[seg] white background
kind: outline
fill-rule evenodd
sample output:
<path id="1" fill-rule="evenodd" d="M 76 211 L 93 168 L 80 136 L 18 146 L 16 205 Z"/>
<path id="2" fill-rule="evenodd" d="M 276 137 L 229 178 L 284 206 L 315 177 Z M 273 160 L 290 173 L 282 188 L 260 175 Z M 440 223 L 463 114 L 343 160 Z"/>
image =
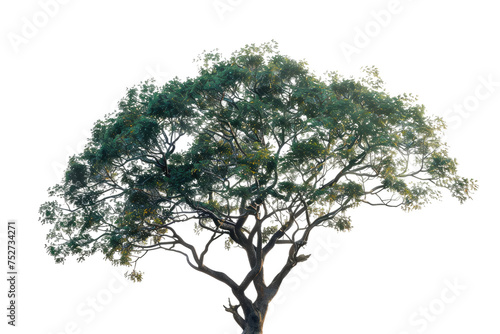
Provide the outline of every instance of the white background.
<path id="1" fill-rule="evenodd" d="M 65 265 L 55 265 L 44 249 L 46 228 L 38 223 L 38 206 L 47 199 L 46 189 L 59 181 L 68 157 L 80 151 L 94 122 L 113 110 L 127 88 L 153 76 L 159 84 L 175 77 L 196 76 L 196 65 L 191 61 L 204 50 L 218 49 L 227 54 L 249 43 L 277 40 L 283 53 L 295 59 L 305 59 L 318 75 L 333 69 L 345 75 L 358 75 L 361 66 L 377 65 L 390 93 L 415 93 L 431 114 L 443 116 L 450 124 L 445 136 L 452 156 L 458 158 L 461 175 L 478 179 L 480 187 L 473 200 L 463 205 L 447 197 L 417 212 L 405 213 L 397 209 L 362 207 L 352 212 L 354 230 L 340 234 L 332 230 L 318 231 L 308 249 L 314 255 L 292 275 L 266 318 L 265 333 L 381 333 L 388 334 L 439 333 L 500 333 L 499 241 L 500 227 L 497 211 L 500 78 L 498 37 L 500 22 L 494 1 L 386 1 L 300 1 L 200 0 L 186 1 L 4 0 L 0 6 L 1 38 L 1 181 L 0 204 L 1 272 L 6 273 L 6 221 L 16 218 L 19 228 L 18 328 L 7 327 L 7 287 L 5 278 L 0 285 L 1 331 L 11 333 L 71 334 L 76 333 L 240 333 L 230 314 L 222 310 L 231 292 L 220 283 L 188 268 L 183 259 L 173 254 L 153 254 L 140 265 L 146 276 L 140 285 L 120 281 L 126 268 L 113 267 L 98 256 L 79 264 L 71 258 Z M 227 252 L 221 252 L 220 258 L 212 259 L 216 268 L 225 268 Z"/>

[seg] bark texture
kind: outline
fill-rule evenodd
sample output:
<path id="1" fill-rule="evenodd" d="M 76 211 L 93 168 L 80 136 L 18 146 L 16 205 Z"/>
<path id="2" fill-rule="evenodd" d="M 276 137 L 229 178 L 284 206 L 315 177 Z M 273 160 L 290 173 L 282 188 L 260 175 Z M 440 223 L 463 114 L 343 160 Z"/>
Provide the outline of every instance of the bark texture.
<path id="1" fill-rule="evenodd" d="M 262 334 L 263 332 L 263 327 L 264 319 L 265 315 L 263 315 L 258 311 L 248 315 L 246 320 L 245 323 L 245 327 L 242 333 L 243 334 Z"/>

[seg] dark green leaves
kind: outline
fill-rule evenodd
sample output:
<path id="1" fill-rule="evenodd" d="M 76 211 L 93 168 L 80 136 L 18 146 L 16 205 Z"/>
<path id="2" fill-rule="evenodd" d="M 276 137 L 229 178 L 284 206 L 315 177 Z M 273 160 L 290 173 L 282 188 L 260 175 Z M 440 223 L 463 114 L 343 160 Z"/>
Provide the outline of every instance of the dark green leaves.
<path id="1" fill-rule="evenodd" d="M 71 160 L 70 158 L 69 166 L 65 174 L 66 182 L 79 187 L 85 186 L 87 182 L 87 178 L 88 174 L 87 168 L 84 164 L 78 163 L 73 157 Z"/>
<path id="2" fill-rule="evenodd" d="M 315 137 L 313 137 L 303 141 L 299 141 L 295 142 L 291 145 L 290 150 L 286 158 L 288 160 L 301 164 L 305 162 L 317 159 L 321 159 L 326 153 L 326 149 L 322 143 Z"/>
<path id="3" fill-rule="evenodd" d="M 53 227 L 48 235 L 47 251 L 60 263 L 70 254 L 82 259 L 100 250 L 114 264 L 131 265 L 139 252 L 157 246 L 174 247 L 172 240 L 181 240 L 172 232 L 177 225 L 194 222 L 198 228 L 229 236 L 227 245 L 241 242 L 231 228 L 240 223 L 242 235 L 249 235 L 252 228 L 241 224 L 265 218 L 259 229 L 261 240 L 265 243 L 292 237 L 284 233 L 294 225 L 298 235 L 315 226 L 329 226 L 341 231 L 351 229 L 351 221 L 342 213 L 362 203 L 417 209 L 439 196 L 439 189 L 447 189 L 463 203 L 477 187 L 475 181 L 457 176 L 457 162 L 449 156 L 440 137 L 444 125 L 440 119 L 430 119 L 412 95 L 392 96 L 384 90 L 377 68 L 365 68 L 367 76 L 359 80 L 343 78 L 334 72 L 326 82 L 310 73 L 304 61 L 296 61 L 276 51 L 276 43 L 267 43 L 260 46 L 248 45 L 225 59 L 215 51 L 202 55 L 198 76 L 183 80 L 175 78 L 159 88 L 149 81 L 128 89 L 116 112 L 95 123 L 92 133 L 84 152 L 71 158 L 63 180 L 48 192 L 54 199 L 40 206 L 40 221 Z M 140 272 L 132 271 L 131 278 L 141 280 Z"/>

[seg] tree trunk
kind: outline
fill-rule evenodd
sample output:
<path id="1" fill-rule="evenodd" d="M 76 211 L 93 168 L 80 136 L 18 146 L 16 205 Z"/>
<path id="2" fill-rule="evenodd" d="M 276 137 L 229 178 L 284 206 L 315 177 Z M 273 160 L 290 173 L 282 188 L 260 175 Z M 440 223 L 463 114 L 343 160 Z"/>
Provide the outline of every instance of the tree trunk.
<path id="1" fill-rule="evenodd" d="M 262 333 L 262 328 L 259 329 L 245 328 L 243 332 L 241 333 L 244 334 L 262 334 L 263 332 Z"/>
<path id="2" fill-rule="evenodd" d="M 262 334 L 263 332 L 262 330 L 263 326 L 263 322 L 258 322 L 260 323 L 249 324 L 248 323 L 242 333 L 243 334 Z"/>
<path id="3" fill-rule="evenodd" d="M 258 311 L 256 311 L 249 314 L 246 318 L 245 327 L 242 333 L 243 334 L 262 334 L 263 332 L 263 325 L 265 316 L 265 312 L 262 313 Z"/>

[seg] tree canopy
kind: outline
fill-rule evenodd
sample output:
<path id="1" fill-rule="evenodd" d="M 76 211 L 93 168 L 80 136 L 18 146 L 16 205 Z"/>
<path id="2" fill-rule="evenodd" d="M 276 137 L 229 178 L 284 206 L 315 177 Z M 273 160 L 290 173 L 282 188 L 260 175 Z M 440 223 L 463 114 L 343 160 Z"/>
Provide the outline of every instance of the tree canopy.
<path id="1" fill-rule="evenodd" d="M 203 53 L 199 59 L 199 76 L 182 80 L 176 77 L 161 87 L 149 80 L 129 89 L 115 112 L 96 122 L 84 151 L 70 158 L 63 180 L 48 191 L 52 199 L 40 206 L 40 220 L 49 226 L 47 250 L 57 263 L 75 255 L 79 261 L 99 251 L 115 265 L 135 266 L 129 275 L 131 279 L 141 281 L 142 273 L 135 269 L 136 262 L 149 251 L 160 249 L 183 254 L 191 267 L 224 283 L 230 288 L 239 304 L 226 307 L 246 333 L 260 333 L 268 304 L 276 294 L 283 280 L 296 264 L 308 258 L 299 252 L 306 244 L 312 230 L 317 227 L 329 227 L 344 232 L 352 227 L 347 211 L 362 204 L 403 208 L 407 210 L 419 209 L 446 189 L 462 203 L 476 188 L 476 181 L 457 175 L 457 161 L 450 157 L 441 138 L 445 125 L 441 119 L 430 117 L 412 95 L 391 96 L 384 88 L 376 68 L 364 68 L 366 76 L 361 79 L 345 78 L 334 72 L 327 73 L 324 80 L 310 72 L 305 61 L 297 61 L 279 53 L 275 42 L 259 45 L 248 45 L 226 58 L 216 51 Z M 208 267 L 204 260 L 214 241 L 222 237 L 228 250 L 238 247 L 244 250 L 250 268 L 241 282 L 235 281 L 225 273 Z M 263 275 L 266 256 L 278 245 L 290 249 L 277 275 L 266 280 Z M 210 238 L 200 250 L 185 240 L 177 227 L 193 224 Z M 250 301 L 246 292 L 252 284 L 258 297 Z"/>

